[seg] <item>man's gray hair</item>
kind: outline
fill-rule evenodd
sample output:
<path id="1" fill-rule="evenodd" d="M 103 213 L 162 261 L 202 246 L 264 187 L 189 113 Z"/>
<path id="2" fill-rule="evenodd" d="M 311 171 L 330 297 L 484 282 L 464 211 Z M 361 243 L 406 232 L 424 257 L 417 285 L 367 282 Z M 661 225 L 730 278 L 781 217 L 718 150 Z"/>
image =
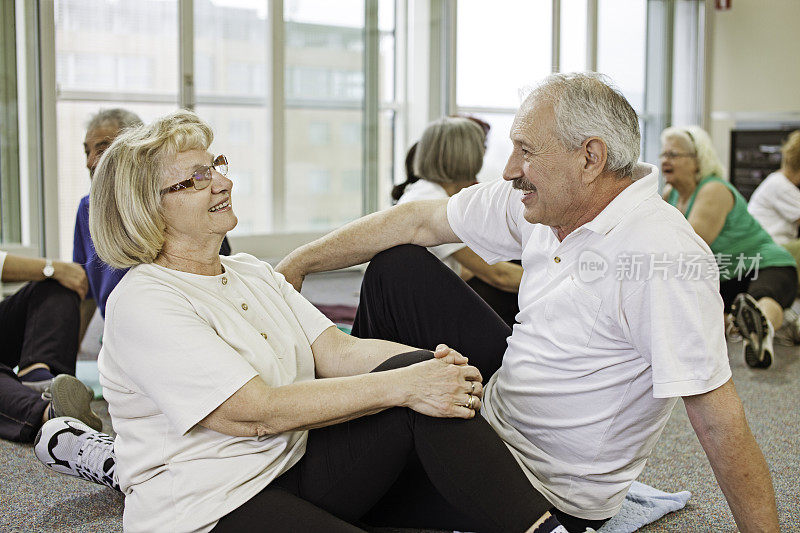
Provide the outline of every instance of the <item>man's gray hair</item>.
<path id="1" fill-rule="evenodd" d="M 103 109 L 91 116 L 87 124 L 86 130 L 91 131 L 101 126 L 112 125 L 121 130 L 140 125 L 143 123 L 139 116 L 132 112 L 122 108 L 114 108 L 110 109 Z"/>
<path id="2" fill-rule="evenodd" d="M 564 146 L 569 149 L 578 149 L 589 137 L 598 137 L 605 142 L 607 149 L 607 160 L 605 170 L 616 173 L 619 177 L 631 175 L 640 155 L 640 132 L 637 114 L 621 92 L 613 86 L 611 80 L 602 74 L 585 72 L 587 73 L 559 73 L 548 76 L 531 92 L 538 100 L 543 98 L 552 102 L 555 118 L 555 132 Z"/>

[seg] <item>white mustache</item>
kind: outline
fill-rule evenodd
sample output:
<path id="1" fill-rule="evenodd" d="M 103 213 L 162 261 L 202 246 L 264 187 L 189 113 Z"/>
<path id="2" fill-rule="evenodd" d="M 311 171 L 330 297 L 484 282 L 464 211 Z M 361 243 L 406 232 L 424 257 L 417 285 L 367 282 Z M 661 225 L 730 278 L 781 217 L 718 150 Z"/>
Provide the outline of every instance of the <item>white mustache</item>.
<path id="1" fill-rule="evenodd" d="M 525 180 L 521 178 L 517 178 L 513 180 L 512 185 L 513 188 L 524 192 L 534 192 L 537 190 L 535 186 Z"/>

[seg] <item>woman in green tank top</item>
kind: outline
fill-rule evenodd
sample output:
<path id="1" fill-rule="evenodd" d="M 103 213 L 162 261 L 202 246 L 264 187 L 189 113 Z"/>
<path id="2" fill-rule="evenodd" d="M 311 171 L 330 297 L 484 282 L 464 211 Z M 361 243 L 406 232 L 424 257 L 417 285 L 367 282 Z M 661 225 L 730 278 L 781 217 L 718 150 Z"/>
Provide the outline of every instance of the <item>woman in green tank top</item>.
<path id="1" fill-rule="evenodd" d="M 667 185 L 664 194 L 665 200 L 680 210 L 701 238 L 708 244 L 715 256 L 720 272 L 720 289 L 726 311 L 730 311 L 745 341 L 745 361 L 752 367 L 767 368 L 772 362 L 772 339 L 775 331 L 783 323 L 783 310 L 790 307 L 797 293 L 798 286 L 796 264 L 791 254 L 775 242 L 748 212 L 746 200 L 730 183 L 721 179 L 723 169 L 706 132 L 697 126 L 667 128 L 662 134 L 661 168 Z"/>

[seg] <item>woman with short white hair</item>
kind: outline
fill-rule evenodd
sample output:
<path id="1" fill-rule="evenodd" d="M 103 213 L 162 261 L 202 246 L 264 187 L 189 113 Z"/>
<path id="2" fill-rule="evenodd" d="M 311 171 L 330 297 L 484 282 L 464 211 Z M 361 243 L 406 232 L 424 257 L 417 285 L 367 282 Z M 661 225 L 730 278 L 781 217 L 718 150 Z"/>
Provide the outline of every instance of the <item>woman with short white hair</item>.
<path id="1" fill-rule="evenodd" d="M 747 201 L 729 182 L 722 179 L 723 169 L 707 133 L 697 126 L 667 128 L 662 133 L 661 169 L 667 185 L 663 198 L 683 213 L 701 238 L 709 245 L 716 258 L 720 273 L 720 291 L 727 310 L 731 310 L 735 323 L 744 339 L 744 356 L 748 365 L 755 368 L 766 368 L 772 363 L 774 331 L 783 323 L 783 310 L 790 307 L 797 292 L 798 283 L 795 259 L 783 248 L 778 246 L 747 210 Z"/>
<path id="2" fill-rule="evenodd" d="M 435 354 L 392 342 L 357 338 L 342 333 L 269 265 L 245 253 L 223 258 L 218 253 L 223 238 L 237 223 L 231 199 L 232 181 L 227 178 L 227 158 L 208 152 L 213 138 L 210 127 L 189 111 L 179 111 L 120 135 L 103 155 L 92 184 L 90 227 L 99 256 L 114 268 L 132 267 L 110 296 L 107 306 L 103 348 L 99 358 L 100 376 L 115 431 L 116 474 L 125 497 L 124 526 L 125 531 L 361 531 L 355 525 L 392 486 L 411 458 L 418 459 L 432 484 L 431 491 L 450 503 L 425 510 L 428 526 L 488 531 L 527 531 L 552 506 L 535 491 L 501 440 L 482 417 L 475 417 L 483 391 L 480 372 L 461 355 L 442 345 Z M 42 461 L 62 472 L 91 478 L 91 454 L 104 460 L 93 467 L 108 478 L 113 460 L 109 441 L 71 419 L 58 419 L 43 430 L 36 451 Z"/>

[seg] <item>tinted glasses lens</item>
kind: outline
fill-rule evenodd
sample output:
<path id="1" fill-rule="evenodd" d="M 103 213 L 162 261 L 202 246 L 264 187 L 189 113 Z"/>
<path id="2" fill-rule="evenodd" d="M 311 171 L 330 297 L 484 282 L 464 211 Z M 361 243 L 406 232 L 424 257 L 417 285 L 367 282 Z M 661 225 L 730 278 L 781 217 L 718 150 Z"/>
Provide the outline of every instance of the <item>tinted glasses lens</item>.
<path id="1" fill-rule="evenodd" d="M 208 187 L 211 181 L 212 176 L 211 167 L 202 167 L 195 172 L 192 177 L 195 189 L 200 190 L 204 189 Z"/>
<path id="2" fill-rule="evenodd" d="M 220 173 L 221 175 L 226 176 L 228 171 L 228 163 L 227 158 L 223 155 L 219 155 L 214 161 L 213 165 L 216 171 Z"/>

